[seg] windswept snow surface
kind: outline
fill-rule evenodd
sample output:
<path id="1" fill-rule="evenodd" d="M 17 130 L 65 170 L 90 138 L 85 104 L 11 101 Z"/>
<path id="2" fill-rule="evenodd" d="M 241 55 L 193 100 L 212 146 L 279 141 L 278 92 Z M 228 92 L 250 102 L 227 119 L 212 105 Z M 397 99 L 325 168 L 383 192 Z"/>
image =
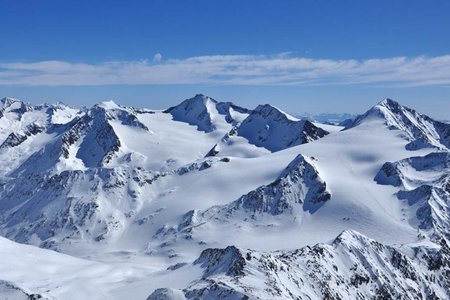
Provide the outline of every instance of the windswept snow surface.
<path id="1" fill-rule="evenodd" d="M 432 297 L 447 299 L 450 277 L 449 219 L 450 203 L 448 126 L 390 100 L 380 102 L 346 127 L 301 121 L 270 105 L 262 105 L 252 110 L 227 102 L 219 102 L 205 95 L 198 95 L 164 111 L 125 107 L 112 102 L 104 102 L 80 111 L 61 104 L 34 106 L 9 98 L 2 99 L 0 117 L 0 234 L 10 239 L 0 238 L 0 295 L 22 299 L 33 295 L 51 299 L 147 299 L 240 299 L 245 296 L 251 299 L 324 299 L 385 297 L 409 299 Z"/>

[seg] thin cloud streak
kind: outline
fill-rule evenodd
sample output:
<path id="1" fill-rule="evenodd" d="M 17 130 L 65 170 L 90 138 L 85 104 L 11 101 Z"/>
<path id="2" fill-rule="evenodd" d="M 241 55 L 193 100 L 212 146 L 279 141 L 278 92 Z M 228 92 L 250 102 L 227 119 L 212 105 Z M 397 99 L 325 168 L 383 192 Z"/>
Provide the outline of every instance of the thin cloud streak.
<path id="1" fill-rule="evenodd" d="M 222 85 L 241 85 L 268 86 L 273 85 L 302 86 L 371 84 L 391 86 L 417 86 L 450 85 L 450 55 L 432 57 L 420 56 L 411 58 L 403 57 L 381 58 L 362 60 L 339 60 L 303 58 L 284 53 L 273 56 L 255 55 L 218 55 L 193 57 L 182 59 L 127 61 L 112 61 L 94 64 L 61 61 L 15 62 L 0 63 L 0 85 L 49 86 L 127 85 L 201 84 Z"/>

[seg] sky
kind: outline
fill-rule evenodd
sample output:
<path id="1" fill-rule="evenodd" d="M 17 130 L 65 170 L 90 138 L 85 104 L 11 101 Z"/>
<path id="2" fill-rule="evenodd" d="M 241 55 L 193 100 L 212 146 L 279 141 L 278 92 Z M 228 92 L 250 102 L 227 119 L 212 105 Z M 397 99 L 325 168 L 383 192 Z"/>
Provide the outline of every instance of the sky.
<path id="1" fill-rule="evenodd" d="M 450 0 L 417 1 L 413 0 L 379 1 L 358 0 L 234 1 L 174 0 L 142 1 L 94 0 L 90 1 L 0 0 L 1 23 L 0 36 L 0 97 L 10 96 L 34 103 L 62 101 L 73 106 L 89 106 L 101 101 L 112 100 L 120 104 L 159 109 L 166 108 L 201 92 L 221 101 L 232 101 L 240 105 L 251 108 L 261 103 L 269 103 L 293 114 L 301 113 L 340 112 L 361 113 L 384 98 L 391 98 L 438 119 L 450 119 Z"/>

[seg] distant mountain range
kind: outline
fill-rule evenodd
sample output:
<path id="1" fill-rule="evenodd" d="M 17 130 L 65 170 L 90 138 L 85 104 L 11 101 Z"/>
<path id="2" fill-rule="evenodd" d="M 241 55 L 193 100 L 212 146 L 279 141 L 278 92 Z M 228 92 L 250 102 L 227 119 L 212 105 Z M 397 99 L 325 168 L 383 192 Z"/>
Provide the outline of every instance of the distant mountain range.
<path id="1" fill-rule="evenodd" d="M 358 115 L 346 113 L 327 113 L 315 114 L 307 113 L 303 113 L 301 114 L 297 114 L 296 117 L 300 119 L 306 119 L 315 122 L 333 125 L 338 125 L 342 124 L 347 121 L 353 119 Z"/>

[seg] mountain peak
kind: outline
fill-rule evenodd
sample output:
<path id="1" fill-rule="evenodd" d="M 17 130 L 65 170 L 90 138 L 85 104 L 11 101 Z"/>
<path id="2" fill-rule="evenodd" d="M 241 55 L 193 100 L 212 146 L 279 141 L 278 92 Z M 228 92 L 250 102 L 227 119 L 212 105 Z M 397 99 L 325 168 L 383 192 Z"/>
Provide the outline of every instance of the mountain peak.
<path id="1" fill-rule="evenodd" d="M 241 197 L 237 202 L 245 208 L 251 211 L 267 212 L 273 215 L 278 215 L 287 212 L 292 212 L 295 207 L 300 204 L 303 210 L 312 213 L 319 209 L 322 204 L 331 199 L 331 194 L 327 189 L 327 184 L 321 177 L 311 159 L 299 154 L 281 173 L 275 181 L 266 186 L 262 186 L 255 190 Z"/>
<path id="2" fill-rule="evenodd" d="M 96 107 L 100 107 L 105 109 L 106 110 L 113 109 L 117 109 L 121 107 L 112 100 L 107 100 L 109 101 L 103 101 L 95 105 Z"/>
<path id="3" fill-rule="evenodd" d="M 359 116 L 350 124 L 345 129 L 356 127 L 374 119 L 381 119 L 386 126 L 390 129 L 394 129 L 403 131 L 403 136 L 410 142 L 405 146 L 409 150 L 414 150 L 422 148 L 431 147 L 442 149 L 448 149 L 450 146 L 450 140 L 449 135 L 450 129 L 450 125 L 435 120 L 425 115 L 419 113 L 413 109 L 406 107 L 391 99 L 385 99 L 373 107 L 364 114 Z"/>
<path id="4" fill-rule="evenodd" d="M 386 109 L 394 113 L 398 113 L 402 108 L 404 108 L 401 104 L 389 98 L 386 98 L 373 107 L 372 109 L 378 110 L 382 109 Z"/>
<path id="5" fill-rule="evenodd" d="M 213 104 L 217 104 L 218 102 L 210 97 L 203 94 L 196 94 L 194 97 L 190 98 L 189 98 L 185 100 L 175 107 L 181 107 L 179 106 L 186 107 L 190 106 L 190 107 L 199 105 L 201 106 L 205 106 L 208 104 L 206 103 L 212 102 Z"/>
<path id="6" fill-rule="evenodd" d="M 390 98 L 386 98 L 384 99 L 377 104 L 377 105 L 384 106 L 398 106 L 399 104 L 399 103 Z"/>
<path id="7" fill-rule="evenodd" d="M 293 121 L 298 121 L 298 119 L 292 116 L 278 108 L 269 104 L 265 104 L 261 105 L 258 105 L 254 110 L 255 113 L 259 113 L 260 114 L 264 117 L 269 117 L 272 119 L 285 119 Z"/>
<path id="8" fill-rule="evenodd" d="M 270 151 L 274 152 L 315 140 L 328 134 L 328 132 L 316 126 L 311 122 L 295 118 L 273 106 L 267 104 L 260 105 L 254 110 L 250 114 L 237 128 L 237 134 L 245 138 L 251 143 L 259 147 L 263 147 Z"/>
<path id="9" fill-rule="evenodd" d="M 185 111 L 193 110 L 197 110 L 206 107 L 208 103 L 217 104 L 218 102 L 210 97 L 203 94 L 196 94 L 194 97 L 186 99 L 179 104 L 175 106 L 171 107 L 164 112 L 166 112 L 170 113 L 174 111 L 180 110 L 187 110 Z"/>
<path id="10" fill-rule="evenodd" d="M 355 242 L 356 241 L 366 241 L 370 239 L 368 238 L 355 230 L 347 229 L 342 232 L 334 239 L 333 243 L 334 245 L 343 244 L 351 244 Z"/>
<path id="11" fill-rule="evenodd" d="M 172 114 L 174 120 L 188 123 L 188 124 L 197 126 L 199 130 L 207 132 L 215 131 L 215 127 L 213 123 L 213 116 L 215 108 L 218 102 L 211 98 L 202 94 L 198 94 L 191 98 L 187 99 L 182 102 L 181 103 L 166 110 L 165 113 L 169 113 Z"/>
<path id="12" fill-rule="evenodd" d="M 15 98 L 9 97 L 5 97 L 0 100 L 0 101 L 4 107 L 10 106 L 15 103 L 22 103 L 24 102 L 20 100 Z"/>
<path id="13" fill-rule="evenodd" d="M 208 96 L 200 93 L 198 94 L 197 94 L 193 97 L 189 99 L 202 99 L 209 100 L 207 99 L 214 101 L 212 102 L 216 102 L 215 100 Z"/>

